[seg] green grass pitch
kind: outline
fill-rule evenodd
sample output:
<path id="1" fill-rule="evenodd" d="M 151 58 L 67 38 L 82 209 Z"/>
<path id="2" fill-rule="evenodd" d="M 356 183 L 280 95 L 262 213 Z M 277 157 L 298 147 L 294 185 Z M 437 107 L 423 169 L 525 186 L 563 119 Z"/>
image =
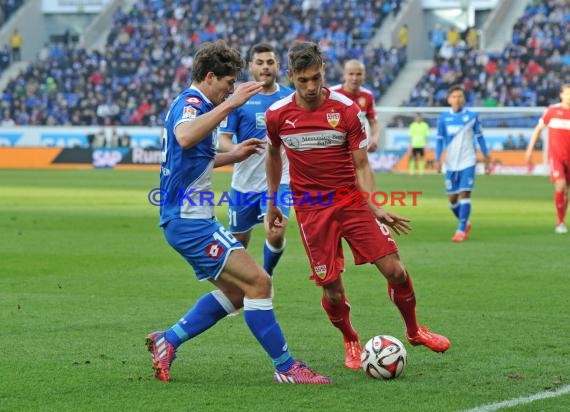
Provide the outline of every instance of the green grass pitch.
<path id="1" fill-rule="evenodd" d="M 211 288 L 209 282 L 197 283 L 190 267 L 167 244 L 157 226 L 158 210 L 147 201 L 148 192 L 158 184 L 157 172 L 96 170 L 91 171 L 0 171 L 0 411 L 66 410 L 319 411 L 457 411 L 564 387 L 570 381 L 570 236 L 554 235 L 555 214 L 552 189 L 546 177 L 478 176 L 473 198 L 472 239 L 464 244 L 451 244 L 456 222 L 447 206 L 442 176 L 377 175 L 377 187 L 384 192 L 422 190 L 416 206 L 394 206 L 389 209 L 412 218 L 413 233 L 398 238 L 401 255 L 415 282 L 419 320 L 452 339 L 452 348 L 443 355 L 407 345 L 409 361 L 403 377 L 386 383 L 344 368 L 341 334 L 330 325 L 320 305 L 320 291 L 308 279 L 309 269 L 294 218 L 288 233 L 288 246 L 275 274 L 275 309 L 293 354 L 335 381 L 331 387 L 279 386 L 272 383 L 272 365 L 247 329 L 242 316 L 221 320 L 214 328 L 182 346 L 172 369 L 173 382 L 167 385 L 151 378 L 150 357 L 143 344 L 147 332 L 168 327 L 190 308 L 195 300 Z M 371 265 L 355 267 L 346 246 L 347 268 L 344 277 L 354 324 L 363 342 L 377 334 L 391 334 L 405 341 L 403 323 L 387 296 L 385 282 Z M 515 407 L 516 411 L 570 411 L 570 394 Z M 262 258 L 262 231 L 257 227 L 250 250 L 259 263 Z M 229 173 L 216 173 L 213 187 L 220 192 L 229 186 Z M 220 206 L 217 217 L 226 223 L 226 209 Z"/>

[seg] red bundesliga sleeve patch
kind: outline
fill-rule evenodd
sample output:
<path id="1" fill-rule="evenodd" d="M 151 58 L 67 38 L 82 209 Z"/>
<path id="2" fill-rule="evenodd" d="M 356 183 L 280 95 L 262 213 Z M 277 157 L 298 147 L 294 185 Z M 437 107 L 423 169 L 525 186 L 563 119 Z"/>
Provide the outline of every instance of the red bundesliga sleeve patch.
<path id="1" fill-rule="evenodd" d="M 196 118 L 196 110 L 194 107 L 190 106 L 185 106 L 183 109 L 182 119 L 192 119 Z"/>

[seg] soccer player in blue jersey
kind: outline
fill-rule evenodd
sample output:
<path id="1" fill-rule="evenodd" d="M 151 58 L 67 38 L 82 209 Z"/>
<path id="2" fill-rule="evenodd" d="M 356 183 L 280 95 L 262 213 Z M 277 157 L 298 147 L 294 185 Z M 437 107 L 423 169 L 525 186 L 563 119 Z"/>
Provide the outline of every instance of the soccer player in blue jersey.
<path id="1" fill-rule="evenodd" d="M 451 86 L 448 92 L 448 103 L 451 107 L 450 111 L 441 114 L 438 121 L 438 133 L 435 157 L 437 169 L 441 173 L 441 158 L 444 147 L 446 151 L 445 166 L 445 183 L 451 210 L 459 221 L 456 232 L 451 240 L 455 242 L 462 242 L 468 239 L 471 226 L 469 219 L 471 208 L 471 193 L 474 187 L 476 160 L 476 144 L 477 142 L 484 157 L 486 175 L 490 173 L 490 159 L 477 114 L 464 108 L 465 100 L 464 89 L 459 85 Z"/>
<path id="2" fill-rule="evenodd" d="M 162 162 L 160 178 L 161 191 L 165 198 L 160 211 L 160 225 L 168 242 L 193 268 L 198 280 L 209 280 L 217 289 L 200 298 L 186 315 L 166 331 L 149 333 L 146 343 L 153 357 L 154 376 L 159 380 L 170 381 L 170 369 L 178 347 L 184 342 L 204 332 L 237 308 L 244 307 L 244 318 L 248 327 L 272 360 L 275 367 L 273 378 L 276 383 L 309 384 L 331 384 L 329 379 L 314 372 L 302 363 L 293 359 L 273 311 L 271 277 L 254 260 L 243 247 L 215 218 L 213 203 L 203 199 L 211 199 L 211 174 L 214 167 L 241 161 L 264 143 L 257 139 L 251 139 L 238 145 L 230 152 L 216 155 L 214 131 L 222 120 L 233 110 L 261 91 L 263 84 L 255 81 L 246 82 L 234 89 L 234 84 L 243 67 L 243 60 L 236 50 L 228 47 L 222 40 L 212 43 L 203 43 L 194 56 L 191 85 L 173 101 L 166 116 L 162 145 Z"/>
<path id="3" fill-rule="evenodd" d="M 249 72 L 256 81 L 264 83 L 261 92 L 253 96 L 244 104 L 230 113 L 225 123 L 220 128 L 220 146 L 223 151 L 232 147 L 232 137 L 236 135 L 236 141 L 240 143 L 253 138 L 266 139 L 265 112 L 273 103 L 291 94 L 294 90 L 277 83 L 277 74 L 280 67 L 275 48 L 270 43 L 259 43 L 251 47 L 249 54 Z M 233 235 L 247 248 L 253 227 L 259 223 L 263 223 L 267 208 L 267 185 L 265 171 L 265 152 L 258 154 L 254 154 L 243 161 L 235 164 L 232 178 L 228 211 L 229 228 Z M 272 232 L 265 223 L 264 268 L 271 277 L 285 247 L 285 224 Z M 283 171 L 277 199 L 284 217 L 289 218 L 290 204 L 287 194 L 290 192 L 288 162 L 282 151 Z M 244 200 L 247 192 L 247 201 Z"/>

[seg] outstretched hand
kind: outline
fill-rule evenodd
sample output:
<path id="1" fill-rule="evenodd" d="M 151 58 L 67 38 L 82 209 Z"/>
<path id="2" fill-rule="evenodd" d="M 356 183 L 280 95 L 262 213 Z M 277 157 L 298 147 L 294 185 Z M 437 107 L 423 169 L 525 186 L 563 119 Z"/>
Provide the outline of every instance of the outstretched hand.
<path id="1" fill-rule="evenodd" d="M 255 138 L 251 138 L 237 144 L 233 147 L 232 151 L 236 158 L 235 162 L 240 162 L 244 160 L 250 156 L 255 153 L 262 153 L 266 144 L 266 141 Z"/>
<path id="2" fill-rule="evenodd" d="M 412 229 L 411 225 L 409 223 L 411 219 L 400 216 L 396 214 L 383 209 L 377 209 L 375 212 L 376 219 L 380 222 L 390 227 L 397 235 L 409 233 Z"/>

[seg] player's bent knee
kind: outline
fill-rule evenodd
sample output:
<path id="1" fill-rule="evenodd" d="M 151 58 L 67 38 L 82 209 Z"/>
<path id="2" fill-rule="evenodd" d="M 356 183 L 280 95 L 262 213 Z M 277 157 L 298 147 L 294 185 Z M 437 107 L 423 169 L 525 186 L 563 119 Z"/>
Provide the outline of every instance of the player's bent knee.
<path id="1" fill-rule="evenodd" d="M 332 285 L 328 285 L 328 287 L 325 286 L 324 290 L 324 294 L 325 298 L 330 305 L 336 306 L 342 303 L 343 302 L 345 297 L 344 292 L 344 288 L 341 287 L 339 288 Z"/>
<path id="2" fill-rule="evenodd" d="M 245 288 L 244 292 L 246 297 L 250 298 L 267 298 L 271 296 L 272 286 L 272 282 L 271 278 L 265 271 L 260 268 L 259 272 L 255 276 L 252 283 Z"/>
<path id="3" fill-rule="evenodd" d="M 407 276 L 407 272 L 404 266 L 400 260 L 398 254 L 391 254 L 384 257 L 375 262 L 376 265 L 380 271 L 384 276 L 390 283 L 396 283 L 396 284 L 405 282 Z"/>

